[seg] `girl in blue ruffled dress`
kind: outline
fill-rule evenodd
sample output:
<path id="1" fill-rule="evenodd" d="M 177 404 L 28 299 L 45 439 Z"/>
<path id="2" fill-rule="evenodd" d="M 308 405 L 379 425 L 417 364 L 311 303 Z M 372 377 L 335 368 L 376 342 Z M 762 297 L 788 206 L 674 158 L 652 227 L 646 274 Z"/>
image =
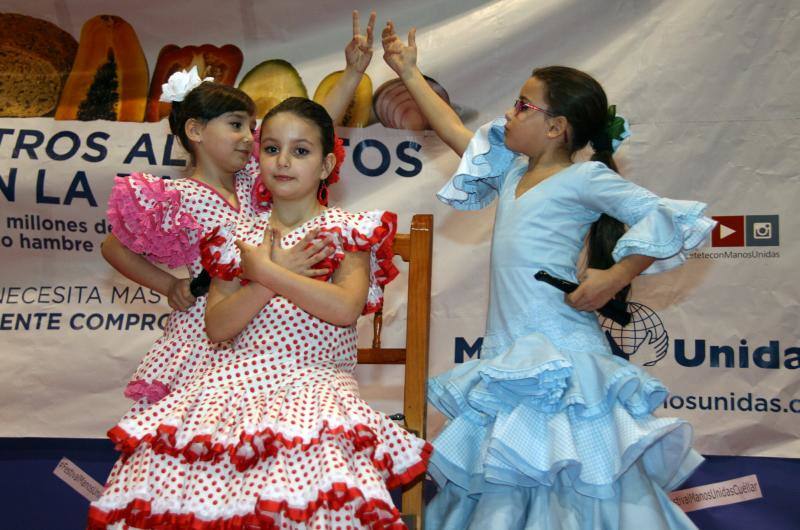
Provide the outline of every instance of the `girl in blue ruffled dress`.
<path id="1" fill-rule="evenodd" d="M 665 493 L 682 483 L 703 460 L 691 447 L 692 427 L 683 420 L 652 416 L 668 394 L 662 383 L 624 359 L 614 356 L 593 312 L 615 297 L 624 300 L 628 286 L 638 274 L 667 270 L 684 262 L 687 252 L 704 242 L 715 223 L 703 215 L 706 204 L 661 198 L 619 176 L 611 154 L 628 130 L 623 120 L 615 115 L 601 86 L 589 75 L 571 68 L 557 66 L 535 69 L 507 114 L 472 133 L 429 86 L 417 67 L 413 28 L 405 45 L 389 22 L 383 32 L 384 60 L 396 71 L 439 136 L 463 158 L 453 178 L 437 193 L 440 200 L 460 210 L 474 210 L 498 200 L 492 244 L 490 301 L 481 358 L 463 364 L 429 381 L 429 400 L 450 419 L 435 441 L 429 470 L 441 489 L 427 509 L 427 527 L 438 530 L 506 530 L 695 529 L 693 524 Z M 533 277 L 540 270 L 581 285 L 568 296 Z M 588 145 L 595 151 L 590 162 L 573 162 L 574 154 Z M 587 238 L 587 268 L 580 275 L 576 262 Z"/>

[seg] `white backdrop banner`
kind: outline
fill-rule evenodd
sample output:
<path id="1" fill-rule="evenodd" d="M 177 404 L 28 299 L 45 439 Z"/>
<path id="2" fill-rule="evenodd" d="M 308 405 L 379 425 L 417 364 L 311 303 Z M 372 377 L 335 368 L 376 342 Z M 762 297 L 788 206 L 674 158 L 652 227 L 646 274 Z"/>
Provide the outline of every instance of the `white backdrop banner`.
<path id="1" fill-rule="evenodd" d="M 3 10 L 48 20 L 78 39 L 83 22 L 99 13 L 122 16 L 135 30 L 152 74 L 162 45 L 235 44 L 245 56 L 238 80 L 265 59 L 285 59 L 297 69 L 310 95 L 326 75 L 345 66 L 342 51 L 350 36 L 350 9 L 377 10 L 379 22 L 392 18 L 402 32 L 416 24 L 421 69 L 441 84 L 471 129 L 506 111 L 533 67 L 562 63 L 588 71 L 601 81 L 619 112 L 631 121 L 633 135 L 618 154 L 623 175 L 663 196 L 704 201 L 720 222 L 710 247 L 696 252 L 682 269 L 635 281 L 631 306 L 635 320 L 623 330 L 608 326 L 608 337 L 620 352 L 664 381 L 672 392 L 661 413 L 685 418 L 694 423 L 699 451 L 709 454 L 800 457 L 800 326 L 798 183 L 800 179 L 800 10 L 794 1 L 701 0 L 581 2 L 562 0 L 480 2 L 476 0 L 350 2 L 320 1 L 298 8 L 297 2 L 213 2 L 209 0 L 122 3 L 28 0 L 6 0 Z M 100 437 L 128 407 L 121 389 L 157 334 L 168 308 L 162 296 L 127 282 L 103 261 L 98 248 L 106 233 L 105 206 L 114 176 L 140 170 L 180 179 L 184 155 L 169 133 L 166 122 L 61 121 L 50 117 L 0 118 L 0 363 L 0 436 Z M 384 208 L 399 213 L 402 230 L 415 212 L 435 214 L 431 375 L 478 355 L 487 304 L 489 247 L 494 210 L 458 213 L 435 201 L 435 192 L 455 169 L 458 159 L 432 132 L 398 130 L 375 123 L 363 128 L 341 128 L 340 133 L 349 140 L 342 182 L 332 189 L 332 202 L 350 209 Z M 359 367 L 362 393 L 376 406 L 388 412 L 398 411 L 402 388 L 401 368 Z M 402 277 L 387 289 L 384 344 L 391 346 L 403 343 L 405 304 Z M 375 88 L 394 76 L 382 60 L 379 44 L 368 72 Z M 441 425 L 441 416 L 431 414 L 432 432 Z"/>

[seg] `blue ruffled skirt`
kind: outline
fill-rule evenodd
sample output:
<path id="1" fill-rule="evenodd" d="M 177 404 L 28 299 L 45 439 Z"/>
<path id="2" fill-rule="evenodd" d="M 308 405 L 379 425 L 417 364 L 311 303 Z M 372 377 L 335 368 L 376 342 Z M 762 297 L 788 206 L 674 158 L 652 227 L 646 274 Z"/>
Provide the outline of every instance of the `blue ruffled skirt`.
<path id="1" fill-rule="evenodd" d="M 667 397 L 667 390 L 659 381 L 623 359 L 605 353 L 571 353 L 558 348 L 543 334 L 534 332 L 517 339 L 507 351 L 491 358 L 471 361 L 429 381 L 429 400 L 451 419 L 435 441 L 429 470 L 441 489 L 427 509 L 427 527 L 436 530 L 508 530 L 693 529 L 697 528 L 665 493 L 682 483 L 703 460 L 691 447 L 692 429 L 687 422 L 672 418 L 655 418 L 652 413 Z"/>

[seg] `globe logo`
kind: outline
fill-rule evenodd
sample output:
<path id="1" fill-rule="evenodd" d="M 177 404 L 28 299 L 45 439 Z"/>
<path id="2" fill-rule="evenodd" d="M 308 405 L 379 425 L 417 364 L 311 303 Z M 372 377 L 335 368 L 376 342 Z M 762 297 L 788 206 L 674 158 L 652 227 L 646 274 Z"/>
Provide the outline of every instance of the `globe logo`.
<path id="1" fill-rule="evenodd" d="M 639 354 L 638 362 L 646 359 L 643 366 L 653 366 L 667 355 L 669 347 L 669 336 L 660 317 L 650 308 L 642 304 L 634 302 L 628 302 L 627 306 L 631 316 L 631 321 L 627 326 L 623 327 L 609 318 L 601 318 L 600 323 L 608 340 L 614 354 L 629 360 L 635 355 Z"/>

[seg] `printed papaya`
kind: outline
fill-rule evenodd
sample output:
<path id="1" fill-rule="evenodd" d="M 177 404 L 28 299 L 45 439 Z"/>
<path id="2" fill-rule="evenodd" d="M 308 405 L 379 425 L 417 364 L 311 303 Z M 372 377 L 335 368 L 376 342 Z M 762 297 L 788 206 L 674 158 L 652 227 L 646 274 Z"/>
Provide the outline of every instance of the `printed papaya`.
<path id="1" fill-rule="evenodd" d="M 135 32 L 131 26 L 120 17 L 109 15 L 98 15 L 88 20 L 82 28 L 76 58 L 56 110 L 55 118 L 59 120 L 79 120 L 88 121 L 98 119 L 139 122 L 143 121 L 146 104 L 149 75 L 147 62 Z"/>

